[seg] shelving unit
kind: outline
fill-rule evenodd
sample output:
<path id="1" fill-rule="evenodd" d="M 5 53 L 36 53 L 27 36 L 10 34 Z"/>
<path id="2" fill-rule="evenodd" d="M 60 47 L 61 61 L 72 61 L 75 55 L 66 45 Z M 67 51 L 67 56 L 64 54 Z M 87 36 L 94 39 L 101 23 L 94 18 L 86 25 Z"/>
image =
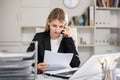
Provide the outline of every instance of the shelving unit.
<path id="1" fill-rule="evenodd" d="M 94 45 L 94 27 L 84 26 L 86 27 L 82 26 L 83 27 L 79 26 L 81 27 L 77 27 L 77 31 L 78 37 L 77 35 L 78 45 L 80 47 L 93 47 Z M 86 38 L 86 36 L 87 36 L 87 37 Z"/>
<path id="2" fill-rule="evenodd" d="M 100 54 L 111 53 L 120 52 L 120 37 L 119 39 L 120 31 L 120 22 L 119 24 L 120 20 L 120 8 L 118 7 L 99 7 L 95 4 L 96 7 L 95 12 L 95 28 L 96 26 L 95 33 L 95 54 Z M 96 1 L 98 0 L 94 0 Z"/>
<path id="3" fill-rule="evenodd" d="M 32 40 L 34 36 L 37 32 L 43 32 L 45 28 L 46 27 L 21 27 L 21 34 L 22 32 L 21 36 L 21 40 L 24 41 L 32 41 Z"/>
<path id="4" fill-rule="evenodd" d="M 95 13 L 94 15 L 95 19 L 94 21 L 95 25 L 93 26 L 75 26 L 77 29 L 77 31 L 78 51 L 80 55 L 81 56 L 85 57 L 87 59 L 84 59 L 81 57 L 79 58 L 84 61 L 83 62 L 88 59 L 91 55 L 96 54 L 102 54 L 113 53 L 120 52 L 120 35 L 119 37 L 120 33 L 120 8 L 118 7 L 112 8 L 114 7 L 100 7 L 96 6 L 96 1 L 98 0 L 93 0 L 92 2 L 91 0 L 91 5 L 94 5 L 95 7 Z M 81 44 L 81 39 L 83 42 L 83 44 Z M 80 38 L 82 37 L 83 39 Z"/>
<path id="5" fill-rule="evenodd" d="M 90 56 L 94 54 L 94 49 L 95 45 L 94 44 L 94 40 L 95 36 L 94 35 L 95 31 L 95 27 L 93 26 L 75 26 L 73 27 L 77 29 L 77 40 L 76 38 L 77 42 L 77 48 L 81 62 L 82 65 Z"/>

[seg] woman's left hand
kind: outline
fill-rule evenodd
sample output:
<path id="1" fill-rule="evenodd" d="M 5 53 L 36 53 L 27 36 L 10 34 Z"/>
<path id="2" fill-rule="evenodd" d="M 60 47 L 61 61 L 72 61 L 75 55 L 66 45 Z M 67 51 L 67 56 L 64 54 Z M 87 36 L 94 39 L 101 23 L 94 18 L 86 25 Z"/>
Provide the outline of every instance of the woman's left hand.
<path id="1" fill-rule="evenodd" d="M 64 37 L 71 37 L 71 28 L 69 26 L 65 26 L 64 30 L 63 28 L 64 32 L 63 30 Z"/>
<path id="2" fill-rule="evenodd" d="M 42 73 L 47 69 L 49 65 L 46 63 L 40 63 L 38 64 L 37 65 L 38 73 Z"/>

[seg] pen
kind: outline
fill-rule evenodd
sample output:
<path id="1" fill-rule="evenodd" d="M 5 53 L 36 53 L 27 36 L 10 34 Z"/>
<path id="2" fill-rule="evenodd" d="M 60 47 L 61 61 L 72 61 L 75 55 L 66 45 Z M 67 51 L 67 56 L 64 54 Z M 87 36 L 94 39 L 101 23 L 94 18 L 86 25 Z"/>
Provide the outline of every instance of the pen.
<path id="1" fill-rule="evenodd" d="M 103 65 L 102 64 L 102 63 L 98 57 L 98 60 L 99 64 Z"/>
<path id="2" fill-rule="evenodd" d="M 107 59 L 105 59 L 106 67 L 108 64 L 108 63 Z"/>
<path id="3" fill-rule="evenodd" d="M 98 60 L 98 61 L 102 67 L 103 72 L 105 72 L 104 63 L 100 61 L 99 57 Z"/>

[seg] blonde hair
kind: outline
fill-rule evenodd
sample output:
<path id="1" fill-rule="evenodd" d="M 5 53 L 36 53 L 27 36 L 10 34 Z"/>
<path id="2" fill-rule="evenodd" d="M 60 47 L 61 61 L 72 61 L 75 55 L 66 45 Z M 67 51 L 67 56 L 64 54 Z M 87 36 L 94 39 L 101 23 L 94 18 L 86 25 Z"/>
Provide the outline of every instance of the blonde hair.
<path id="1" fill-rule="evenodd" d="M 62 21 L 66 22 L 63 24 L 67 25 L 68 24 L 68 20 L 67 15 L 63 10 L 64 9 L 58 8 L 56 8 L 52 10 L 47 19 L 46 24 L 45 32 L 49 31 L 50 29 L 48 23 L 49 22 L 51 22 L 56 19 L 62 22 Z"/>

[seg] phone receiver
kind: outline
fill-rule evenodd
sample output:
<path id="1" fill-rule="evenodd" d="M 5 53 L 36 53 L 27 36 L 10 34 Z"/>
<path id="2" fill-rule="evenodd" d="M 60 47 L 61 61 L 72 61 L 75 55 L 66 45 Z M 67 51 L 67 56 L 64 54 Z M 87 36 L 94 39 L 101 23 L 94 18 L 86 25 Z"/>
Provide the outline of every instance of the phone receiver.
<path id="1" fill-rule="evenodd" d="M 62 29 L 61 34 L 65 34 L 63 32 L 65 31 L 63 30 Z"/>
<path id="2" fill-rule="evenodd" d="M 61 31 L 61 34 L 65 34 L 63 33 L 65 30 L 64 29 Z M 64 27 L 65 28 L 65 27 Z"/>

